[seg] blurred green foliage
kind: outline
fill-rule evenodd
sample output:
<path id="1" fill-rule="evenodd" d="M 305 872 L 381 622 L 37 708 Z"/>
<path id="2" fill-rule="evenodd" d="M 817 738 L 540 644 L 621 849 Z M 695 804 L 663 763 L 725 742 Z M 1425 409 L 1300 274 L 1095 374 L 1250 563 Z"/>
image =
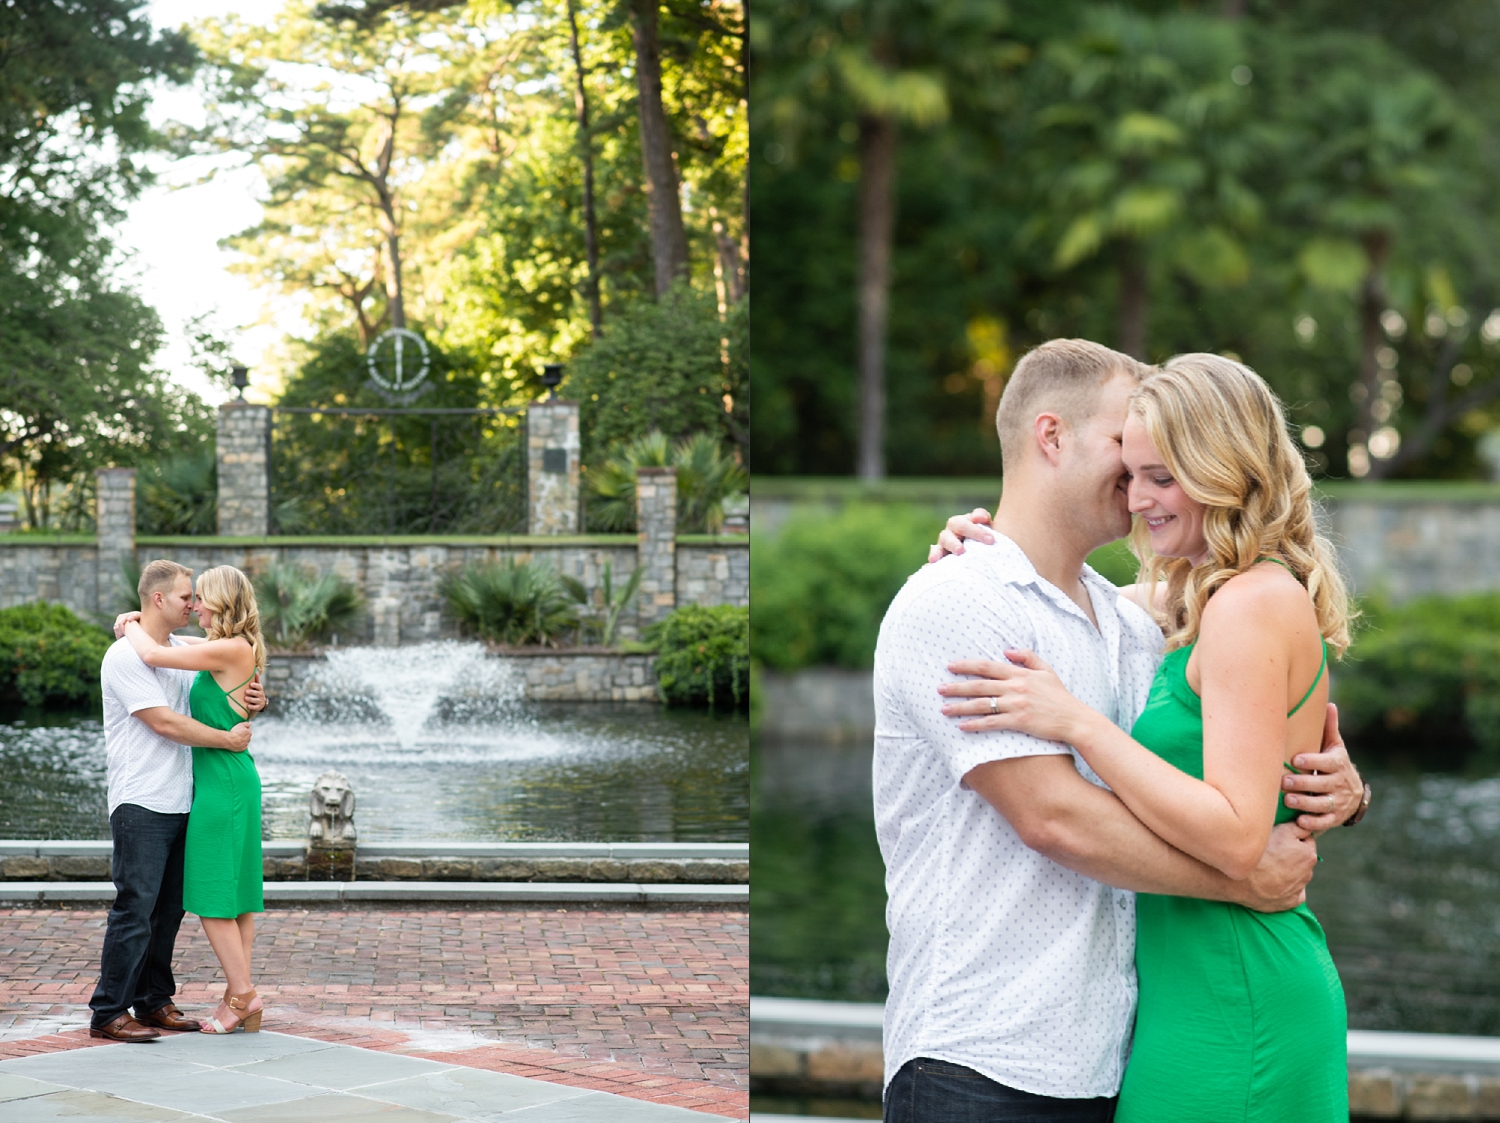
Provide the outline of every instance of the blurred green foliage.
<path id="1" fill-rule="evenodd" d="M 205 445 L 199 449 L 148 461 L 138 469 L 136 484 L 136 528 L 138 533 L 149 535 L 211 535 L 217 531 L 217 470 L 215 448 Z"/>
<path id="2" fill-rule="evenodd" d="M 889 603 L 908 578 L 922 566 L 944 523 L 945 515 L 919 505 L 851 502 L 837 509 L 797 508 L 775 535 L 751 532 L 752 653 L 757 662 L 780 671 L 818 664 L 870 668 L 880 625 Z M 1108 579 L 1120 585 L 1134 582 L 1136 566 L 1124 540 L 1096 551 L 1088 560 Z"/>
<path id="3" fill-rule="evenodd" d="M 687 604 L 647 630 L 646 641 L 656 647 L 655 674 L 662 699 L 667 706 L 705 708 L 711 710 L 749 710 L 749 609 L 731 605 L 704 606 Z"/>
<path id="4" fill-rule="evenodd" d="M 891 91 L 919 70 L 941 118 L 901 120 L 887 369 L 889 470 L 896 475 L 965 475 L 1000 469 L 992 412 L 1010 365 L 1026 348 L 1053 336 L 1084 336 L 1158 360 L 1182 351 L 1230 351 L 1260 371 L 1284 398 L 1314 466 L 1329 476 L 1475 477 L 1486 471 L 1475 442 L 1500 419 L 1500 205 L 1489 186 L 1500 173 L 1500 24 L 1486 6 L 1466 0 L 1418 6 L 1333 0 L 1290 6 L 1257 1 L 1205 9 L 1142 0 L 1119 6 L 1013 0 L 1002 23 L 976 34 L 965 0 L 796 0 L 769 8 L 751 27 L 756 66 L 750 191 L 757 233 L 757 471 L 791 475 L 844 475 L 854 470 L 856 209 L 861 175 L 860 123 L 876 81 Z"/>
<path id="5" fill-rule="evenodd" d="M 103 656 L 114 640 L 108 631 L 81 619 L 63 605 L 35 602 L 0 610 L 0 705 L 64 707 L 98 704 L 100 697 L 100 670 Z"/>
<path id="6" fill-rule="evenodd" d="M 1345 736 L 1358 739 L 1361 748 L 1428 769 L 1467 763 L 1492 769 L 1500 763 L 1500 593 L 1483 593 L 1458 596 L 1429 596 L 1394 606 L 1379 599 L 1366 602 L 1357 637 L 1344 663 L 1335 666 L 1334 691 Z"/>

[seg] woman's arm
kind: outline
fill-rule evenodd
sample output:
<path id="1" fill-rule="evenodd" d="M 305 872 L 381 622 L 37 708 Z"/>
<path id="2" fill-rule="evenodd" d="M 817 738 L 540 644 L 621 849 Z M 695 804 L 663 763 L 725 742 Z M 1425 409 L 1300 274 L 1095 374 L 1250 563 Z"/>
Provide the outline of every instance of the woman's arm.
<path id="1" fill-rule="evenodd" d="M 125 636 L 142 660 L 149 666 L 188 670 L 228 671 L 247 666 L 253 657 L 249 645 L 239 638 L 229 638 L 204 642 L 186 646 L 164 646 L 156 643 L 138 622 L 132 621 L 125 625 Z"/>
<path id="2" fill-rule="evenodd" d="M 1171 845 L 1236 879 L 1248 876 L 1263 853 L 1274 822 L 1286 743 L 1287 647 L 1284 611 L 1264 589 L 1234 589 L 1232 581 L 1210 601 L 1197 651 L 1204 692 L 1205 779 L 1195 779 L 1145 748 L 1107 719 L 1071 696 L 1048 666 L 1030 652 L 1008 653 L 1016 667 L 954 665 L 950 670 L 996 678 L 997 683 L 948 683 L 941 691 L 949 696 L 995 696 L 995 715 L 962 722 L 965 730 L 1006 728 L 1073 745 L 1143 824 Z M 954 714 L 982 713 L 989 705 L 987 697 L 980 708 L 971 703 L 944 708 Z M 1233 631 L 1226 635 L 1225 620 L 1232 621 Z"/>

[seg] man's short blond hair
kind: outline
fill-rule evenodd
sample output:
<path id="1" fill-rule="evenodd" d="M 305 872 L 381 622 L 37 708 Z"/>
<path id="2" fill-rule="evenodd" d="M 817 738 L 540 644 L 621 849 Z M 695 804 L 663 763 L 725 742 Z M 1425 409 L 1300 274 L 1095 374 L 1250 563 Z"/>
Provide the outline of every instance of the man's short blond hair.
<path id="1" fill-rule="evenodd" d="M 142 569 L 137 587 L 142 607 L 147 603 L 153 593 L 160 591 L 169 591 L 179 578 L 184 576 L 191 578 L 193 573 L 191 569 L 169 560 L 159 559 L 150 562 Z"/>
<path id="2" fill-rule="evenodd" d="M 1127 355 L 1083 339 L 1054 339 L 1033 348 L 1020 359 L 1007 382 L 995 417 L 1004 468 L 1008 473 L 1019 461 L 1031 438 L 1035 418 L 1042 413 L 1054 413 L 1075 429 L 1092 417 L 1101 387 L 1117 374 L 1124 373 L 1139 381 L 1150 368 Z"/>

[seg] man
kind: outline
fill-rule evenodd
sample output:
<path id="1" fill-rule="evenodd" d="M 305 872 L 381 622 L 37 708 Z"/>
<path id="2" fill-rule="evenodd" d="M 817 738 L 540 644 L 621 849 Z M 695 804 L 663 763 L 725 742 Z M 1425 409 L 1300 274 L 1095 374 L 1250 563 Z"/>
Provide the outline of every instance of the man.
<path id="1" fill-rule="evenodd" d="M 1143 368 L 1128 357 L 1082 340 L 1054 340 L 1018 362 L 996 414 L 1006 478 L 992 543 L 970 542 L 962 555 L 921 570 L 896 596 L 883 622 L 875 656 L 876 737 L 874 787 L 877 833 L 887 868 L 890 990 L 885 1019 L 887 1123 L 1053 1119 L 1109 1121 L 1126 1060 L 1135 1002 L 1133 890 L 1230 901 L 1267 912 L 1298 904 L 1316 859 L 1315 846 L 1295 823 L 1277 829 L 1255 874 L 1239 883 L 1175 850 L 1145 828 L 1068 747 L 1010 732 L 966 733 L 942 713 L 938 685 L 957 679 L 949 665 L 976 658 L 1003 661 L 1005 649 L 1029 648 L 1054 668 L 1073 694 L 1127 729 L 1144 706 L 1163 640 L 1151 618 L 1083 564 L 1088 553 L 1130 529 L 1119 446 L 1127 402 Z M 1331 751 L 1297 758 L 1298 767 L 1326 774 L 1302 777 L 1304 810 L 1321 812 L 1326 827 L 1355 813 L 1365 792 L 1337 743 Z"/>
<path id="2" fill-rule="evenodd" d="M 105 655 L 101 670 L 108 777 L 108 804 L 113 845 L 112 876 L 117 893 L 108 917 L 101 962 L 101 976 L 93 996 L 90 1036 L 137 1043 L 159 1038 L 161 1030 L 196 1031 L 201 1023 L 183 1016 L 171 999 L 176 989 L 171 964 L 176 936 L 184 913 L 182 902 L 184 842 L 193 793 L 192 745 L 243 751 L 250 744 L 250 724 L 244 722 L 225 732 L 192 720 L 187 699 L 194 675 L 190 672 L 147 667 L 125 639 L 118 639 Z M 160 559 L 144 567 L 138 585 L 141 625 L 161 645 L 180 643 L 171 633 L 186 624 L 193 601 L 192 570 Z M 266 704 L 258 681 L 247 688 L 246 706 L 254 714 Z"/>

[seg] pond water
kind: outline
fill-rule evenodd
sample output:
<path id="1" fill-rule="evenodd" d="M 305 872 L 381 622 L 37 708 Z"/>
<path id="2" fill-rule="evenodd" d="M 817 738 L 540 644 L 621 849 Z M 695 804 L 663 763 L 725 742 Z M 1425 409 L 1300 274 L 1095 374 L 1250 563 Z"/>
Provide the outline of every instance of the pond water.
<path id="1" fill-rule="evenodd" d="M 477 645 L 437 644 L 401 649 L 359 649 L 337 653 L 320 680 L 301 699 L 257 719 L 251 749 L 263 783 L 263 833 L 269 840 L 306 838 L 308 794 L 317 775 L 330 766 L 346 774 L 357 795 L 356 822 L 365 841 L 436 839 L 459 841 L 745 841 L 748 837 L 748 726 L 744 718 L 664 709 L 654 705 L 527 703 L 519 700 L 519 681 L 505 660 L 486 657 Z M 30 715 L 0 726 L 0 838 L 107 839 L 104 736 L 97 715 Z"/>
<path id="2" fill-rule="evenodd" d="M 1500 1036 L 1500 778 L 1390 772 L 1361 763 L 1377 794 L 1365 821 L 1354 829 L 1331 831 L 1321 842 L 1323 861 L 1309 890 L 1309 902 L 1324 927 L 1344 985 L 1352 1028 Z M 752 912 L 756 920 L 751 959 L 752 994 L 864 1001 L 885 998 L 884 876 L 870 809 L 870 748 L 763 743 L 752 750 Z"/>

